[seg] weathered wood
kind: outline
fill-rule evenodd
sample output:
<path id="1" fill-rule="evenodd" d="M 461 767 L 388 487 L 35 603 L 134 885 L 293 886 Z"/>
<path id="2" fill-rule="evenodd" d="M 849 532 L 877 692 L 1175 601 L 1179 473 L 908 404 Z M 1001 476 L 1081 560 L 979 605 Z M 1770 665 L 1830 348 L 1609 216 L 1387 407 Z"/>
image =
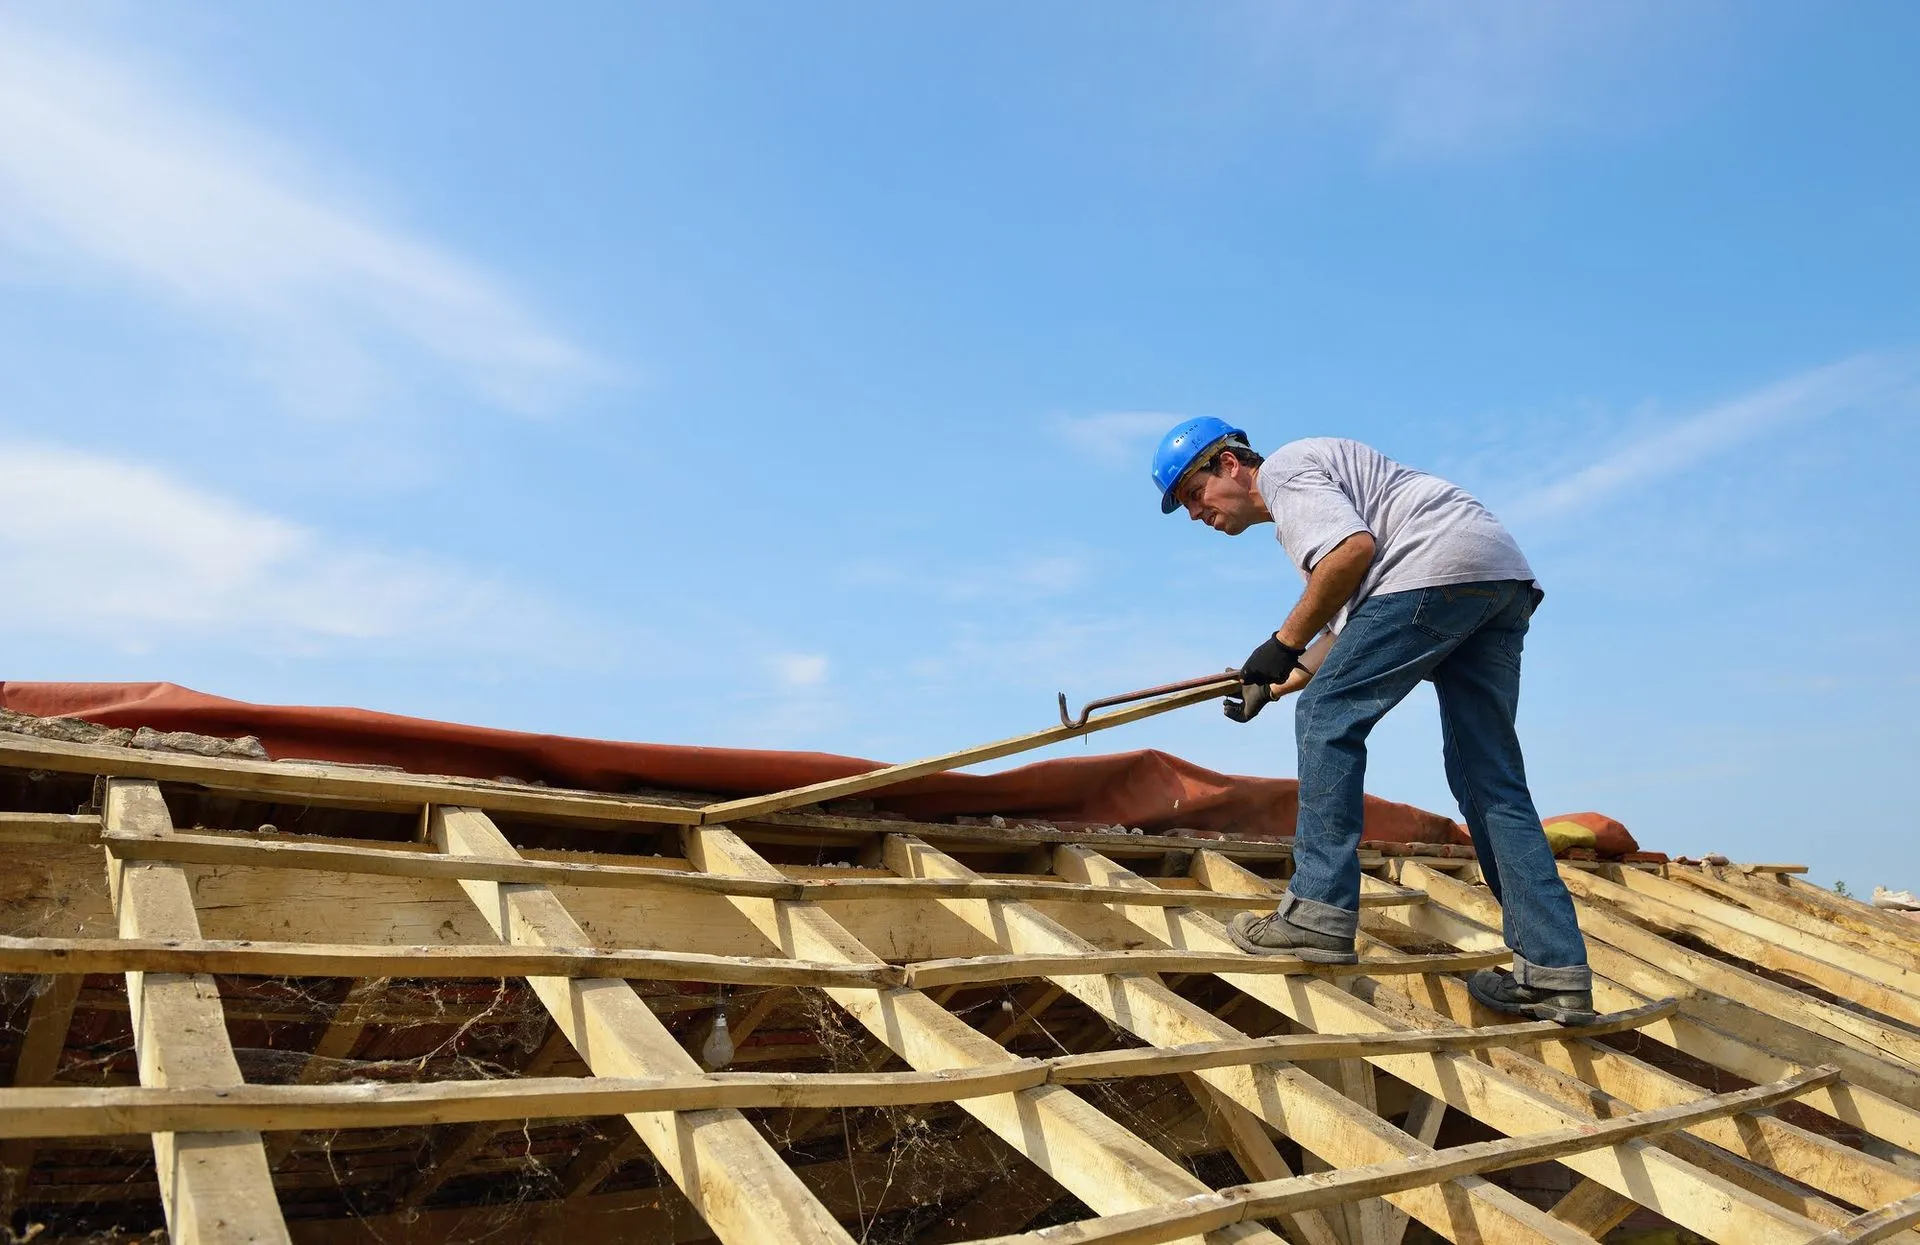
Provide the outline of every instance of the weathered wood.
<path id="1" fill-rule="evenodd" d="M 1920 1224 L 1920 1196 L 1913 1196 L 1864 1213 L 1848 1223 L 1807 1243 L 1807 1245 L 1873 1245 Z"/>
<path id="2" fill-rule="evenodd" d="M 1211 1135 L 1232 1154 L 1241 1168 L 1253 1181 L 1285 1180 L 1296 1175 L 1275 1146 L 1261 1117 L 1219 1092 L 1194 1073 L 1183 1073 L 1181 1080 L 1199 1108 Z M 1331 1222 L 1332 1208 L 1276 1216 L 1287 1239 L 1305 1245 L 1343 1245 Z"/>
<path id="3" fill-rule="evenodd" d="M 998 1238 L 993 1245 L 1153 1245 L 1195 1231 L 1396 1192 L 1447 1179 L 1571 1156 L 1664 1134 L 1702 1120 L 1761 1109 L 1794 1099 L 1812 1084 L 1829 1083 L 1839 1076 L 1837 1068 L 1821 1068 L 1775 1083 L 1609 1121 L 1570 1126 L 1542 1133 L 1471 1144 L 1359 1168 L 1225 1189 L 1181 1205 L 1075 1223 L 1024 1236 Z"/>
<path id="4" fill-rule="evenodd" d="M 1160 973 L 1213 973 L 1229 971 L 1279 975 L 1351 976 L 1355 967 L 1317 964 L 1286 956 L 1251 956 L 1241 952 L 1213 954 L 1175 950 L 1102 951 L 1097 948 L 1079 953 L 958 957 L 939 961 L 921 961 L 907 966 L 907 983 L 922 988 L 958 983 L 971 984 L 1054 976 L 1143 972 Z M 1510 954 L 1499 950 L 1412 957 L 1391 961 L 1367 961 L 1361 969 L 1386 975 L 1468 972 L 1509 962 Z M 953 899 L 986 901 L 987 897 L 956 895 Z"/>
<path id="5" fill-rule="evenodd" d="M 1718 998 L 1703 998 L 1697 987 L 1596 941 L 1588 943 L 1595 974 L 1595 1002 L 1608 1007 L 1634 1007 L 1655 996 L 1678 1000 L 1680 1011 L 1650 1021 L 1642 1030 L 1648 1038 L 1755 1083 L 1778 1079 L 1812 1063 L 1831 1062 L 1842 1067 L 1848 1082 L 1864 1076 L 1868 1084 L 1885 1083 L 1914 1092 L 1913 1072 L 1807 1032 L 1774 1015 Z M 1417 911 L 1384 914 L 1380 917 L 1460 947 L 1504 945 L 1496 928 L 1500 913 L 1489 893 L 1417 867 L 1406 872 L 1431 892 L 1434 902 Z M 1814 1091 L 1801 1103 L 1842 1123 L 1920 1154 L 1920 1111 L 1855 1082 Z"/>
<path id="6" fill-rule="evenodd" d="M 1296 1068 L 1261 1065 L 1200 1070 L 1210 1089 L 1252 1112 L 1328 1162 L 1343 1166 L 1419 1154 L 1426 1149 L 1373 1113 L 1358 1106 Z M 1136 975 L 1055 976 L 1052 980 L 1104 1018 L 1155 1044 L 1245 1040 L 1236 1030 L 1165 988 L 1157 979 Z M 1397 1203 L 1448 1239 L 1499 1241 L 1577 1240 L 1575 1236 L 1507 1192 L 1482 1181 L 1444 1188 L 1395 1194 Z M 945 901 L 950 910 L 1012 950 L 1040 953 L 1083 950 L 1084 941 L 1026 905 L 1006 902 Z M 892 867 L 906 875 L 965 876 L 965 867 L 923 842 L 903 836 L 889 840 L 887 858 Z M 1158 909 L 1153 911 L 1176 917 L 1192 909 Z"/>
<path id="7" fill-rule="evenodd" d="M 1818 1231 L 1818 1226 L 1646 1143 L 1637 1142 L 1568 1157 L 1565 1164 L 1713 1240 L 1797 1245 Z M 1376 1067 L 1511 1136 L 1581 1123 L 1581 1115 L 1466 1055 L 1439 1053 L 1428 1055 L 1370 1057 Z M 1311 1029 L 1323 1032 L 1399 1030 L 1410 1026 L 1348 992 L 1316 979 L 1220 974 L 1221 978 Z M 1192 910 L 1127 909 L 1127 919 L 1161 945 L 1211 949 L 1233 945 L 1218 921 Z M 1106 884 L 1123 884 L 1134 876 L 1095 853 L 1065 846 L 1056 852 L 1056 873 Z M 1202 852 L 1195 858 L 1196 873 L 1210 877 L 1214 871 L 1232 873 L 1240 868 L 1216 854 Z"/>
<path id="8" fill-rule="evenodd" d="M 737 1245 L 779 1240 L 797 1245 L 851 1245 L 847 1234 L 737 1110 L 725 1109 L 684 1112 L 633 1112 L 626 1116 L 668 1175 L 722 1240 Z M 695 1076 L 701 1070 L 624 980 L 530 976 L 527 981 L 596 1076 Z M 504 942 L 582 947 L 592 941 L 549 888 L 474 881 L 459 883 Z M 483 812 L 473 809 L 435 807 L 430 824 L 435 845 L 452 853 L 512 859 L 518 855 Z"/>
<path id="9" fill-rule="evenodd" d="M 551 860 L 490 860 L 371 845 L 315 844 L 208 834 L 177 834 L 166 837 L 108 834 L 101 839 L 118 859 L 314 870 L 342 874 L 638 889 L 649 888 L 824 902 L 950 898 L 1018 898 L 1036 902 L 1139 903 L 1243 909 L 1260 906 L 1258 901 L 1186 889 L 1149 893 L 1110 891 L 1051 880 L 980 879 L 967 883 L 891 878 L 855 878 L 812 881 L 743 879 L 665 868 Z M 1370 906 L 1387 906 L 1424 901 L 1417 891 L 1370 895 Z"/>
<path id="10" fill-rule="evenodd" d="M 1687 891 L 1673 895 L 1674 885 L 1648 874 L 1640 887 L 1629 887 L 1596 876 L 1567 872 L 1568 887 L 1581 897 L 1599 901 L 1659 927 L 1693 936 L 1726 953 L 1773 971 L 1783 973 L 1911 1025 L 1920 1024 L 1920 972 L 1902 969 L 1884 960 L 1831 942 L 1817 941 L 1799 931 L 1733 907 L 1718 904 L 1709 916 Z M 1908 1044 L 1903 1057 L 1920 1060 L 1920 1040 Z"/>
<path id="11" fill-rule="evenodd" d="M 49 976 L 36 982 L 36 993 L 16 1060 L 12 1081 L 15 1088 L 49 1085 L 55 1078 L 83 981 L 79 975 Z M 16 1139 L 0 1144 L 0 1223 L 11 1222 L 13 1208 L 28 1196 L 37 1147 L 34 1139 Z"/>
<path id="12" fill-rule="evenodd" d="M 1773 882 L 1763 886 L 1727 882 L 1701 869 L 1670 865 L 1655 876 L 1713 902 L 1709 912 L 1723 912 L 1736 907 L 1826 941 L 1836 943 L 1889 960 L 1907 969 L 1920 969 L 1920 947 L 1886 936 L 1883 931 L 1864 932 L 1826 912 L 1813 910 L 1790 901 L 1786 889 Z M 1633 885 L 1633 878 L 1622 878 L 1627 885 Z"/>
<path id="13" fill-rule="evenodd" d="M 101 831 L 101 819 L 94 815 L 0 812 L 0 843 L 61 843 L 90 845 L 99 842 Z"/>
<path id="14" fill-rule="evenodd" d="M 152 1141 L 170 1239 L 182 1245 L 285 1242 L 288 1238 L 258 1131 L 154 1131 Z M 131 972 L 126 977 L 141 1084 L 158 1088 L 232 1088 L 244 1084 L 228 1036 L 217 986 L 209 975 Z M 197 939 L 200 933 L 192 895 L 183 871 L 176 865 L 110 862 L 110 877 L 123 937 Z M 107 783 L 104 815 L 107 826 L 157 835 L 169 832 L 172 823 L 157 786 L 148 781 L 116 780 Z M 62 1092 L 20 1089 L 13 1094 Z"/>
<path id="15" fill-rule="evenodd" d="M 848 797 L 918 777 L 1005 757 L 1151 717 L 1171 710 L 1217 698 L 1238 687 L 1238 678 L 1223 678 L 1216 683 L 1096 715 L 1083 726 L 1058 726 L 913 762 L 889 766 L 853 776 L 816 783 L 786 791 L 711 804 L 701 810 L 701 825 L 748 820 L 799 806 Z"/>
<path id="16" fill-rule="evenodd" d="M 1599 1240 L 1639 1209 L 1638 1204 L 1590 1178 L 1582 1178 L 1579 1183 L 1556 1202 L 1550 1212 L 1553 1217 L 1578 1229 Z"/>
<path id="17" fill-rule="evenodd" d="M 1125 1211 L 1207 1193 L 1206 1186 L 1064 1086 L 1038 1086 L 1011 1094 L 969 1099 L 963 1105 L 972 1116 L 1100 1213 Z M 829 997 L 915 1069 L 1005 1066 L 1016 1058 L 918 991 L 904 988 L 885 991 L 828 989 Z M 784 953 L 867 964 L 876 958 L 816 904 L 733 897 L 730 901 Z M 773 879 L 781 874 L 724 826 L 684 831 L 688 857 L 706 869 Z M 1243 1240 L 1249 1228 L 1242 1226 L 1215 1240 Z M 1250 1225 L 1259 1240 L 1273 1243 L 1272 1234 Z"/>
<path id="18" fill-rule="evenodd" d="M 358 770 L 354 767 L 197 756 L 0 734 L 0 766 L 141 779 L 198 786 L 210 790 L 276 797 L 282 801 L 402 810 L 429 804 L 450 803 L 493 811 L 568 819 L 673 825 L 696 824 L 699 810 L 687 806 L 580 792 L 565 792 L 504 783 L 419 776 L 399 772 Z"/>
<path id="19" fill-rule="evenodd" d="M 887 965 L 865 967 L 686 952 L 581 948 L 507 948 L 471 945 L 392 947 L 290 943 L 243 940 L 154 939 L 17 939 L 0 936 L 0 972 L 53 972 L 68 974 L 138 971 L 336 977 L 484 978 L 510 976 L 588 977 L 758 985 L 891 985 L 904 981 L 907 968 Z M 983 980 L 1006 979 L 1005 965 L 989 964 L 983 968 Z M 932 961 L 951 977 L 966 961 Z"/>

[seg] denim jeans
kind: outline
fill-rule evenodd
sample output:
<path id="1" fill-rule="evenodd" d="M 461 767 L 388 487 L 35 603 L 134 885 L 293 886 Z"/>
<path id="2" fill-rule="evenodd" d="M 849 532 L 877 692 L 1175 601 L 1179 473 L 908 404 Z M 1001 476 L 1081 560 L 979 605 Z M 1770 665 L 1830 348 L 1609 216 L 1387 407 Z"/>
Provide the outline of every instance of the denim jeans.
<path id="1" fill-rule="evenodd" d="M 1279 911 L 1292 924 L 1349 937 L 1358 924 L 1366 740 L 1373 726 L 1424 678 L 1434 682 L 1440 709 L 1446 775 L 1474 843 L 1482 875 L 1502 907 L 1505 943 L 1514 951 L 1513 970 L 1521 984 L 1549 990 L 1590 990 L 1590 972 L 1570 895 L 1561 879 L 1529 791 L 1515 726 L 1523 642 L 1536 598 L 1532 585 L 1518 580 L 1435 587 L 1371 597 L 1355 609 L 1324 663 L 1297 701 L 1299 812 L 1294 850 L 1295 872 Z"/>

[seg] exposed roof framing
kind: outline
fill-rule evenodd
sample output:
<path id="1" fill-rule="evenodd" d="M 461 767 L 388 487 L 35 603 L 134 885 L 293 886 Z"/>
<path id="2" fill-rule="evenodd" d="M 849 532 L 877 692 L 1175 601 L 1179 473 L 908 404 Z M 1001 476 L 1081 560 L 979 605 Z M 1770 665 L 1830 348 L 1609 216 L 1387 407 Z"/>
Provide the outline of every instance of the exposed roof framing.
<path id="1" fill-rule="evenodd" d="M 174 1241 L 433 1242 L 480 1239 L 1101 1242 L 1590 1242 L 1634 1216 L 1675 1224 L 1723 1245 L 1920 1239 L 1920 926 L 1810 887 L 1784 867 L 1564 865 L 1590 945 L 1603 1024 L 1579 1030 L 1492 1016 L 1470 1001 L 1462 975 L 1504 960 L 1497 906 L 1465 858 L 1367 857 L 1360 966 L 1337 969 L 1240 954 L 1220 924 L 1232 911 L 1270 906 L 1290 870 L 1285 844 L 880 821 L 809 811 L 790 793 L 717 806 L 322 766 L 224 760 L 0 736 L 0 836 L 11 864 L 0 898 L 0 973 L 9 1024 L 0 1053 L 0 1167 L 10 1230 L 47 1224 L 43 1241 L 166 1224 Z M 307 807 L 330 808 L 326 836 L 277 833 Z M 721 1069 L 700 1061 L 724 1019 L 734 1048 Z M 554 851 L 586 827 L 605 851 Z"/>

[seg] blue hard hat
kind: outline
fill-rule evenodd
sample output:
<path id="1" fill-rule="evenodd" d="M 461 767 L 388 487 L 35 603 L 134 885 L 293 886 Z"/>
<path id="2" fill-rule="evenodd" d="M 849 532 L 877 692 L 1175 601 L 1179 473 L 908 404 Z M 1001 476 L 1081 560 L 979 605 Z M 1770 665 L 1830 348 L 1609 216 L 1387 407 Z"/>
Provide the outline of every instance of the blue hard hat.
<path id="1" fill-rule="evenodd" d="M 1205 461 L 1209 451 L 1219 448 L 1224 440 L 1243 446 L 1248 444 L 1246 433 L 1215 417 L 1198 417 L 1178 423 L 1164 436 L 1154 454 L 1152 465 L 1152 479 L 1162 494 L 1162 514 L 1170 513 L 1179 506 L 1174 497 L 1174 490 L 1188 470 L 1197 462 Z"/>

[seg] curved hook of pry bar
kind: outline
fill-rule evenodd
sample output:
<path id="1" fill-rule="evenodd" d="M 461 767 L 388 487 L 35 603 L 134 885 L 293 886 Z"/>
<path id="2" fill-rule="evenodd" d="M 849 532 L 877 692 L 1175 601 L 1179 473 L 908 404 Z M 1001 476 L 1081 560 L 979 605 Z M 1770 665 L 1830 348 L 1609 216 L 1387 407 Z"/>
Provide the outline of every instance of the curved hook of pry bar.
<path id="1" fill-rule="evenodd" d="M 1063 691 L 1057 695 L 1061 724 L 1070 729 L 1085 729 L 1091 714 L 1100 709 L 1195 689 L 1220 681 L 1225 677 L 1238 675 L 1238 669 L 1230 668 L 1219 674 L 1213 674 L 1089 701 L 1076 718 L 1069 713 L 1067 697 Z"/>

